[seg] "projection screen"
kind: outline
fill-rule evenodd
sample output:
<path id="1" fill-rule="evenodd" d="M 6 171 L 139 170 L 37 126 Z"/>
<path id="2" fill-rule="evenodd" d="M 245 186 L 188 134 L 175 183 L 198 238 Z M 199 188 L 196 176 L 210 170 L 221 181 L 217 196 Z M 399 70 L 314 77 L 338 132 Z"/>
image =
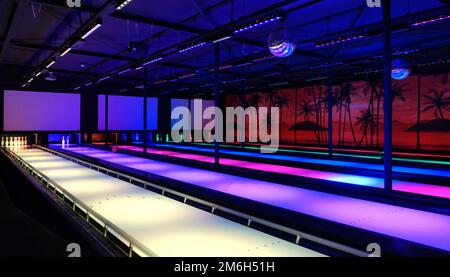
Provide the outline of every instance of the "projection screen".
<path id="1" fill-rule="evenodd" d="M 108 95 L 108 129 L 118 131 L 129 130 L 133 130 L 137 131 L 142 130 L 144 125 L 143 118 L 144 113 L 143 106 L 144 97 Z M 147 130 L 157 130 L 157 98 L 147 98 Z M 105 115 L 106 99 L 105 95 L 98 95 L 98 130 L 105 130 Z"/>
<path id="2" fill-rule="evenodd" d="M 4 131 L 80 131 L 80 94 L 39 92 L 4 90 Z"/>

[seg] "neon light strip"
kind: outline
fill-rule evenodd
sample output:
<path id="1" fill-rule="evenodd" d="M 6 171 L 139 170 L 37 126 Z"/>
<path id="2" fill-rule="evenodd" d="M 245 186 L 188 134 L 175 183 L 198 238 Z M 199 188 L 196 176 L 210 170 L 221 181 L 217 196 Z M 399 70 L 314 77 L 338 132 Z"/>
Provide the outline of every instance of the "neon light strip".
<path id="1" fill-rule="evenodd" d="M 384 169 L 383 164 L 377 164 L 358 162 L 314 158 L 276 154 L 269 154 L 231 150 L 220 150 L 221 153 L 237 156 L 249 157 L 256 158 L 254 157 L 270 160 L 284 161 L 306 163 L 316 164 L 326 166 L 332 166 L 347 167 L 359 169 L 383 171 Z M 445 177 L 449 178 L 450 174 L 449 170 L 441 170 L 407 166 L 393 166 L 393 171 L 396 172 L 409 174 L 413 173 L 416 174 L 434 176 Z M 192 150 L 207 153 L 213 153 L 215 149 L 209 148 L 205 148 L 192 146 L 159 144 L 154 144 L 155 146 L 176 149 Z"/>
<path id="2" fill-rule="evenodd" d="M 332 153 L 336 156 L 355 157 L 366 159 L 381 159 L 382 152 L 367 150 L 340 149 L 339 149 L 333 149 L 336 151 L 362 153 L 368 153 L 379 154 L 379 156 L 369 156 L 348 154 L 338 153 Z M 439 158 L 450 159 L 450 156 L 446 155 L 427 154 L 419 153 L 411 153 L 397 152 L 393 152 L 394 155 L 403 156 L 409 156 L 414 157 L 414 156 L 434 158 Z M 393 160 L 412 162 L 426 163 L 433 164 L 450 165 L 450 162 L 445 161 L 441 161 L 418 159 L 414 159 L 398 158 L 394 157 Z M 280 152 L 303 153 L 307 154 L 324 155 L 328 155 L 328 152 L 321 152 L 298 150 L 281 149 L 283 148 L 277 150 Z M 241 148 L 241 146 L 224 144 L 220 147 Z M 326 151 L 326 148 L 314 147 L 301 147 L 307 149 L 315 149 L 319 150 Z M 261 149 L 259 147 L 245 146 L 244 149 L 257 150 Z M 194 143 L 198 145 L 211 146 L 211 144 L 205 143 Z M 292 148 L 297 148 L 294 146 L 285 145 L 281 147 Z M 248 143 L 245 144 L 248 145 Z"/>

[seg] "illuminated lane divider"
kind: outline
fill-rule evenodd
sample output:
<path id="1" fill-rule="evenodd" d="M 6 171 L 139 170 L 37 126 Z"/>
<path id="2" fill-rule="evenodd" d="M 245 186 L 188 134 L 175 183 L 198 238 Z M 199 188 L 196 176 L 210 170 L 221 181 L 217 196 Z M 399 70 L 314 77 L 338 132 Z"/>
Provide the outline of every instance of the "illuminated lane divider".
<path id="1" fill-rule="evenodd" d="M 134 252 L 139 256 L 154 257 L 158 256 L 144 245 L 135 239 L 113 223 L 85 204 L 72 194 L 60 186 L 45 175 L 26 162 L 14 152 L 5 148 L 3 151 L 8 155 L 5 155 L 12 158 L 16 161 L 32 175 L 37 180 L 43 184 L 48 190 L 61 199 L 64 203 L 68 204 L 65 200 L 67 199 L 72 203 L 71 208 L 74 213 L 78 208 L 86 214 L 83 219 L 101 233 L 104 238 L 108 239 L 108 232 L 112 234 L 117 239 L 122 242 L 126 241 L 128 244 L 128 252 L 124 253 L 129 257 L 132 257 Z M 93 223 L 103 224 L 103 230 L 101 230 Z M 113 242 L 118 249 L 125 252 L 120 246 Z"/>

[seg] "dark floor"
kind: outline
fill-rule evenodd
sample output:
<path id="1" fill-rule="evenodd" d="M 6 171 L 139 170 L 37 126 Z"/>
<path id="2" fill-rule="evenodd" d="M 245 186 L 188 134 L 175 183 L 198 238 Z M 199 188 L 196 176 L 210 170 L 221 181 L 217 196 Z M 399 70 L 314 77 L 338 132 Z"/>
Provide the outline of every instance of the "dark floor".
<path id="1" fill-rule="evenodd" d="M 54 232 L 38 222 L 32 217 L 28 215 L 15 206 L 4 184 L 4 180 L 0 180 L 0 220 L 2 228 L 0 230 L 0 256 L 67 256 L 66 247 L 68 242 L 63 238 Z"/>
<path id="2" fill-rule="evenodd" d="M 87 231 L 75 220 L 54 203 L 38 189 L 26 178 L 2 155 L 0 157 L 0 257 L 66 257 L 71 253 L 65 250 L 70 243 L 76 243 L 80 245 L 81 256 L 102 256 L 107 255 L 102 248 L 96 243 L 96 239 Z"/>

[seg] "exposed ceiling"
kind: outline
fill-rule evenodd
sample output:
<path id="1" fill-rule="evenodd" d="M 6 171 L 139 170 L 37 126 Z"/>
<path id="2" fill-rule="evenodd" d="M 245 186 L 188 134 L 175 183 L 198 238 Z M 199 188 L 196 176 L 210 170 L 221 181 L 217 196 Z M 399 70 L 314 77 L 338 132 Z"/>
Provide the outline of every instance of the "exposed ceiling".
<path id="1" fill-rule="evenodd" d="M 112 93 L 141 89 L 146 79 L 150 91 L 155 94 L 162 93 L 184 94 L 188 92 L 211 94 L 216 72 L 224 91 L 236 92 L 247 89 L 260 90 L 300 84 L 310 81 L 323 80 L 329 72 L 336 78 L 355 78 L 362 75 L 369 76 L 381 68 L 383 50 L 382 37 L 382 8 L 368 8 L 365 0 L 301 0 L 297 1 L 253 0 L 169 0 L 161 1 L 133 0 L 121 10 L 116 10 L 115 1 L 95 0 L 81 0 L 81 8 L 69 8 L 64 1 L 36 0 L 1 0 L 0 8 L 0 87 L 19 88 L 33 77 L 33 81 L 27 85 L 27 89 L 78 90 L 85 88 L 97 92 L 108 91 Z M 450 15 L 450 6 L 439 0 L 394 0 L 392 5 L 393 49 L 416 67 L 421 64 L 433 65 L 429 70 L 450 68 L 450 19 L 441 20 L 437 22 L 415 26 L 416 22 Z M 267 42 L 270 32 L 284 28 L 290 33 L 297 46 L 293 55 L 287 58 L 273 58 L 268 51 Z M 148 51 L 141 57 L 128 51 L 130 41 L 148 44 Z M 277 16 L 284 18 L 235 34 L 234 30 Z M 356 35 L 363 35 L 358 39 L 317 48 L 317 44 Z M 83 42 L 78 38 L 100 19 L 102 25 Z M 48 69 L 58 77 L 56 81 L 46 81 L 47 71 L 45 67 L 55 57 L 57 62 Z M 215 65 L 215 49 L 217 45 L 220 63 Z M 213 41 L 227 36 L 232 37 L 217 44 Z M 63 56 L 59 54 L 70 46 L 72 50 Z M 202 45 L 186 51 L 179 51 L 197 44 Z M 145 70 L 140 66 L 149 62 Z"/>

